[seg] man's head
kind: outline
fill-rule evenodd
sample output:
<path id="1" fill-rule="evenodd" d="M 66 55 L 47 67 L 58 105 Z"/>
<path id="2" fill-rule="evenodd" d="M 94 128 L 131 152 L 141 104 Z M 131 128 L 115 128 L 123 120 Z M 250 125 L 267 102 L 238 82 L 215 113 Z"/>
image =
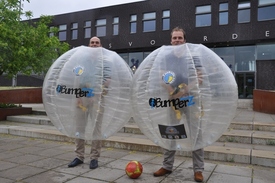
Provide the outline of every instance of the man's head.
<path id="1" fill-rule="evenodd" d="M 173 45 L 177 45 L 184 44 L 186 41 L 186 37 L 185 32 L 182 28 L 176 27 L 171 31 L 171 44 Z"/>
<path id="2" fill-rule="evenodd" d="M 97 37 L 93 37 L 90 39 L 89 46 L 90 47 L 101 47 L 101 42 L 99 38 Z"/>

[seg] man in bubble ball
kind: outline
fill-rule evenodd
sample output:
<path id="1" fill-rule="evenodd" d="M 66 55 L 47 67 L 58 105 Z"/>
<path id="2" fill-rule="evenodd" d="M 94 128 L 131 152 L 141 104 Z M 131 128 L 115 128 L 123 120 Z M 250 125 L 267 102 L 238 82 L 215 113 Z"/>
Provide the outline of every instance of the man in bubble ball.
<path id="1" fill-rule="evenodd" d="M 166 85 L 165 87 L 169 93 L 170 97 L 174 99 L 177 98 L 188 95 L 188 88 L 187 81 L 185 83 L 186 78 L 176 76 L 176 78 L 174 82 L 177 86 Z M 204 151 L 203 149 L 199 149 L 192 152 L 193 166 L 194 176 L 194 180 L 197 182 L 201 182 L 203 181 L 203 177 L 202 172 L 204 169 Z M 161 176 L 163 176 L 172 172 L 175 155 L 176 151 L 172 150 L 163 149 L 164 153 L 164 157 L 163 166 L 157 171 L 152 174 L 156 177 Z M 182 28 L 178 27 L 175 27 L 171 32 L 171 44 L 174 45 L 180 45 L 185 43 L 186 41 L 186 37 L 185 32 Z M 174 116 L 172 120 L 178 121 L 181 117 L 181 112 L 177 110 L 174 109 Z M 200 76 L 199 70 L 197 70 L 198 80 L 200 85 L 202 83 L 202 79 Z M 195 67 L 199 67 L 197 63 L 197 66 L 195 62 Z M 180 81 L 175 81 L 178 79 L 183 79 Z M 185 71 L 181 71 L 179 72 L 183 72 Z M 171 62 L 173 61 L 172 59 Z"/>
<path id="2" fill-rule="evenodd" d="M 91 97 L 87 99 L 82 99 L 78 98 L 77 101 L 77 113 L 76 115 L 79 122 L 78 129 L 80 132 L 85 130 L 85 124 L 87 123 L 88 113 L 93 113 L 89 115 L 96 115 L 95 111 L 91 111 L 94 104 L 99 102 L 93 100 L 98 100 L 94 98 L 96 97 Z M 84 162 L 85 148 L 85 141 L 84 139 L 77 138 L 75 139 L 76 149 L 75 147 L 76 158 L 67 166 L 70 167 L 74 167 L 83 163 Z M 89 167 L 91 169 L 96 169 L 98 166 L 98 158 L 100 157 L 100 153 L 102 145 L 102 141 L 100 140 L 93 140 L 91 145 L 90 158 L 91 159 Z M 107 92 L 107 90 L 110 80 L 110 67 L 105 65 L 103 71 L 103 81 L 104 79 L 103 85 L 103 87 L 101 103 L 102 106 L 104 96 Z M 96 126 L 94 130 L 93 135 L 97 136 L 99 132 L 100 133 L 101 124 L 103 116 L 103 108 L 101 105 L 98 113 L 97 122 Z M 89 47 L 93 48 L 100 47 L 101 47 L 101 42 L 99 38 L 97 37 L 92 37 L 89 42 Z M 82 85 L 89 82 L 81 81 Z M 90 87 L 88 86 L 82 86 L 85 87 Z M 86 79 L 90 80 L 89 78 Z"/>

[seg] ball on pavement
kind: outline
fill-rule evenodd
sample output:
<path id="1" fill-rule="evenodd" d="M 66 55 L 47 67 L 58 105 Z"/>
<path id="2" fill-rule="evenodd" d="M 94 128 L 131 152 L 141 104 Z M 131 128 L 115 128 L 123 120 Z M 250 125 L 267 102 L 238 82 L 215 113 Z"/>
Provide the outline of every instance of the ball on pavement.
<path id="1" fill-rule="evenodd" d="M 130 177 L 132 179 L 136 179 L 142 174 L 143 170 L 143 168 L 140 162 L 136 161 L 131 161 L 126 165 L 125 170 L 125 171 L 129 178 Z"/>

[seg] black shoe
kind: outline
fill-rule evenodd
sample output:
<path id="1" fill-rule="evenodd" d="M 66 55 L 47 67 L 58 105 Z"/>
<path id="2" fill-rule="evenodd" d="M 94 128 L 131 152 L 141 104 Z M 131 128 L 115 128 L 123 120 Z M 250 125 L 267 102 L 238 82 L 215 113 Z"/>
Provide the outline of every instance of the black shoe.
<path id="1" fill-rule="evenodd" d="M 92 161 L 91 159 L 90 165 L 90 169 L 96 169 L 98 166 L 98 160 L 94 159 Z"/>
<path id="2" fill-rule="evenodd" d="M 79 160 L 81 159 L 76 158 L 67 166 L 70 167 L 74 167 L 78 165 L 83 163 L 83 161 Z"/>

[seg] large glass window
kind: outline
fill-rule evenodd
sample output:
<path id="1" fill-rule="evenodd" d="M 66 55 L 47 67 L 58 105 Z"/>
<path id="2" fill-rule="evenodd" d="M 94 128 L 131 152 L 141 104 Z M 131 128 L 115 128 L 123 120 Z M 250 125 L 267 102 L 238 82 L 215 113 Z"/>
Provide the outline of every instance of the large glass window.
<path id="1" fill-rule="evenodd" d="M 263 21 L 275 19 L 275 0 L 259 0 L 258 13 L 258 21 Z"/>
<path id="2" fill-rule="evenodd" d="M 250 1 L 241 1 L 243 2 L 239 2 L 238 7 L 238 23 L 245 23 L 250 22 Z"/>
<path id="3" fill-rule="evenodd" d="M 130 33 L 136 33 L 137 31 L 137 15 L 131 15 L 130 20 Z"/>
<path id="4" fill-rule="evenodd" d="M 97 20 L 96 21 L 96 33 L 97 37 L 107 36 L 106 35 L 106 19 L 99 19 Z"/>
<path id="5" fill-rule="evenodd" d="M 196 9 L 196 27 L 212 26 L 211 25 L 211 5 L 206 5 L 204 6 L 197 6 Z"/>
<path id="6" fill-rule="evenodd" d="M 166 10 L 162 12 L 162 30 L 169 30 L 170 28 L 170 10 Z"/>
<path id="7" fill-rule="evenodd" d="M 234 51 L 234 47 L 224 47 L 220 48 L 214 48 L 214 52 L 221 57 L 221 58 L 228 66 L 231 70 L 232 71 L 236 70 L 235 69 L 234 66 L 235 62 Z"/>
<path id="8" fill-rule="evenodd" d="M 257 45 L 257 60 L 274 60 L 275 58 L 275 44 L 265 44 L 261 45 Z"/>
<path id="9" fill-rule="evenodd" d="M 66 40 L 67 32 L 66 33 L 67 29 L 67 25 L 63 24 L 65 25 L 59 25 L 59 29 L 58 36 L 60 41 L 65 41 Z"/>
<path id="10" fill-rule="evenodd" d="M 85 21 L 84 24 L 84 38 L 90 38 L 91 36 L 91 21 Z"/>
<path id="11" fill-rule="evenodd" d="M 143 16 L 143 32 L 148 32 L 155 31 L 156 29 L 156 14 L 155 12 L 151 12 L 149 13 L 144 13 Z"/>
<path id="12" fill-rule="evenodd" d="M 255 54 L 256 56 L 255 52 L 256 52 L 255 50 L 256 46 L 237 46 L 239 47 L 235 47 L 235 70 L 238 71 L 255 71 L 255 59 L 256 61 Z"/>
<path id="13" fill-rule="evenodd" d="M 119 33 L 119 17 L 114 17 L 113 20 L 113 35 L 118 35 Z"/>
<path id="14" fill-rule="evenodd" d="M 219 25 L 224 25 L 228 24 L 228 3 L 221 3 L 219 6 Z"/>
<path id="15" fill-rule="evenodd" d="M 78 23 L 72 23 L 71 26 L 71 38 L 72 40 L 76 40 L 78 37 Z"/>

